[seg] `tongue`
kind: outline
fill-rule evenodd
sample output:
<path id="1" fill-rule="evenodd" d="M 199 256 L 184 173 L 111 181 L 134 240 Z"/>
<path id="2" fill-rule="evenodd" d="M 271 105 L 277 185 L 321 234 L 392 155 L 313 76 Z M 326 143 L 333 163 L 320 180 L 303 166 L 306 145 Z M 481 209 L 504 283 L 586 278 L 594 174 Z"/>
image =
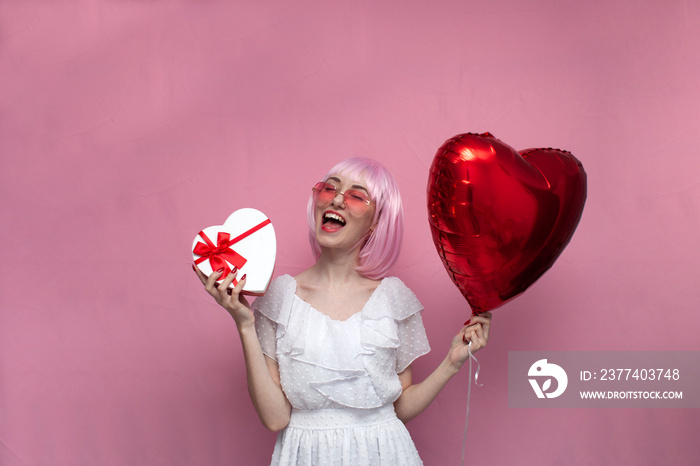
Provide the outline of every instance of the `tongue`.
<path id="1" fill-rule="evenodd" d="M 344 224 L 336 220 L 332 219 L 328 219 L 324 224 L 324 228 L 328 230 L 336 231 L 343 227 L 345 225 Z"/>

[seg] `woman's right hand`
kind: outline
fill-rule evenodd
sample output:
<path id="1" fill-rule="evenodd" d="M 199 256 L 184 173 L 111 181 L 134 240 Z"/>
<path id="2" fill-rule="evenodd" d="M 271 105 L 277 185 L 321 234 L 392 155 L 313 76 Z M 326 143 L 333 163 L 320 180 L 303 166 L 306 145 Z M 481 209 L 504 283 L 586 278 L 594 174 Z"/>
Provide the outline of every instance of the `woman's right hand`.
<path id="1" fill-rule="evenodd" d="M 228 311 L 235 321 L 240 330 L 241 326 L 254 325 L 254 316 L 250 308 L 250 305 L 246 298 L 240 293 L 246 281 L 245 274 L 233 289 L 228 288 L 237 276 L 237 270 L 234 269 L 218 286 L 216 282 L 224 271 L 217 271 L 207 277 L 194 265 L 193 269 L 205 287 L 205 289 L 216 301 L 221 306 Z"/>

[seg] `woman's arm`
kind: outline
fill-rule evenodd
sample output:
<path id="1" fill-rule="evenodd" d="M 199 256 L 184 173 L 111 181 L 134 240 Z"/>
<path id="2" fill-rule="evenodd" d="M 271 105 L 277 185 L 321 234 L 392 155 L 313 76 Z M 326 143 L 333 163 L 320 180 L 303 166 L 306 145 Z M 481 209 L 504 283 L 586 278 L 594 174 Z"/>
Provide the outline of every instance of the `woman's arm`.
<path id="1" fill-rule="evenodd" d="M 222 272 L 215 272 L 208 278 L 194 266 L 196 273 L 204 285 L 207 292 L 214 297 L 218 304 L 228 311 L 236 323 L 242 345 L 247 374 L 248 388 L 251 400 L 261 421 L 266 428 L 272 431 L 278 431 L 284 428 L 289 422 L 291 411 L 291 406 L 282 389 L 277 362 L 264 355 L 255 328 L 255 317 L 246 298 L 240 293 L 245 283 L 245 275 L 232 290 L 227 289 L 237 274 L 234 270 L 220 285 L 216 286 L 216 281 Z"/>
<path id="2" fill-rule="evenodd" d="M 403 392 L 394 404 L 397 415 L 404 423 L 412 419 L 425 410 L 451 378 L 458 373 L 462 366 L 469 356 L 468 344 L 471 340 L 471 354 L 475 353 L 487 344 L 490 330 L 491 314 L 487 312 L 474 317 L 470 320 L 470 325 L 463 327 L 453 339 L 447 356 L 440 364 L 422 383 L 412 384 L 412 369 L 410 365 L 398 375 L 403 388 Z"/>

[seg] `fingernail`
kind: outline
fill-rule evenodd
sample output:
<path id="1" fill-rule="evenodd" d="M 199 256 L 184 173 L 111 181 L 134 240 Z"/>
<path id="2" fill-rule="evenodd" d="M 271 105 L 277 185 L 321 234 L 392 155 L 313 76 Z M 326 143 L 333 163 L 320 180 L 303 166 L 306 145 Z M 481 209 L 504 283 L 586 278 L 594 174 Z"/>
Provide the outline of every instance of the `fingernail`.
<path id="1" fill-rule="evenodd" d="M 195 265 L 192 265 L 193 272 L 194 271 L 196 271 L 196 269 Z"/>
<path id="2" fill-rule="evenodd" d="M 223 267 L 219 269 L 218 268 L 217 273 L 223 273 L 224 269 Z"/>
<path id="3" fill-rule="evenodd" d="M 236 273 L 237 271 L 237 267 L 234 266 L 231 271 L 231 273 Z"/>
<path id="4" fill-rule="evenodd" d="M 471 319 L 467 320 L 464 324 L 465 325 L 469 325 L 469 324 L 471 321 Z"/>
<path id="5" fill-rule="evenodd" d="M 241 278 L 241 281 L 246 279 L 247 275 L 248 274 L 244 274 Z"/>
<path id="6" fill-rule="evenodd" d="M 466 342 L 466 335 L 463 335 L 463 339 L 462 337 L 463 342 Z"/>

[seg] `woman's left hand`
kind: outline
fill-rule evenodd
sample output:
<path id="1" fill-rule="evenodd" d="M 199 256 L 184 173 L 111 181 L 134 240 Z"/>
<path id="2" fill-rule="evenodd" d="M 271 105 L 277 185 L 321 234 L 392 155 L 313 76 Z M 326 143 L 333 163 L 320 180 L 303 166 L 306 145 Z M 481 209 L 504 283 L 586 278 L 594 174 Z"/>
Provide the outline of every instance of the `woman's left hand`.
<path id="1" fill-rule="evenodd" d="M 460 369 L 469 356 L 469 350 L 473 354 L 485 347 L 488 342 L 492 315 L 489 311 L 475 316 L 474 315 L 453 339 L 451 345 L 448 357 L 450 363 Z M 471 348 L 467 347 L 471 341 Z"/>
<path id="2" fill-rule="evenodd" d="M 417 384 L 412 384 L 412 373 L 410 364 L 399 376 L 403 389 L 402 393 L 394 405 L 397 415 L 402 421 L 406 422 L 421 413 L 435 398 L 449 380 L 458 373 L 464 363 L 469 357 L 469 352 L 474 353 L 484 347 L 488 341 L 492 314 L 487 312 L 471 318 L 453 339 L 448 355 L 440 364 L 437 369 L 424 380 Z"/>

